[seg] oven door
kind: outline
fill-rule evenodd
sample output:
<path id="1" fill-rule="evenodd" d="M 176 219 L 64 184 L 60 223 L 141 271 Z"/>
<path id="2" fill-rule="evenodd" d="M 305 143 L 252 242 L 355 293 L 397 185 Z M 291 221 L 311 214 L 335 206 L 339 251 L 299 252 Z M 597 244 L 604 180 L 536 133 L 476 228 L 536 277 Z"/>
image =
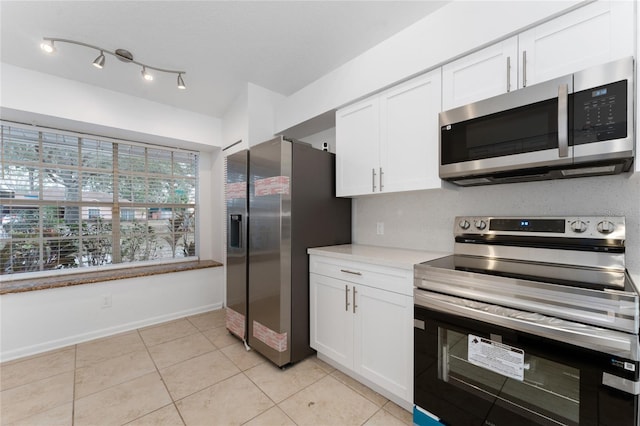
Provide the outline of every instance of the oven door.
<path id="1" fill-rule="evenodd" d="M 440 418 L 443 425 L 463 425 L 510 426 L 517 425 L 637 425 L 637 395 L 603 385 L 603 378 L 610 376 L 612 357 L 602 353 L 471 319 L 433 310 L 415 305 L 414 351 L 414 394 L 415 404 Z"/>

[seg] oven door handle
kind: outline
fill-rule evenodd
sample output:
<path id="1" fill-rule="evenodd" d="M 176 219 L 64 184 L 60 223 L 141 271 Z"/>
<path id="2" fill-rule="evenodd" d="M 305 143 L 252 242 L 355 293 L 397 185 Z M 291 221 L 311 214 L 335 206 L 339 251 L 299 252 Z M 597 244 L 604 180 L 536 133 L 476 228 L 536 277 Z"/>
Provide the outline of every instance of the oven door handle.
<path id="1" fill-rule="evenodd" d="M 425 309 L 476 320 L 492 325 L 496 325 L 547 338 L 557 341 L 568 342 L 577 346 L 623 357 L 630 359 L 638 359 L 638 344 L 634 340 L 632 335 L 618 331 L 610 330 L 537 314 L 517 310 L 461 298 L 415 289 L 414 294 L 414 304 Z"/>

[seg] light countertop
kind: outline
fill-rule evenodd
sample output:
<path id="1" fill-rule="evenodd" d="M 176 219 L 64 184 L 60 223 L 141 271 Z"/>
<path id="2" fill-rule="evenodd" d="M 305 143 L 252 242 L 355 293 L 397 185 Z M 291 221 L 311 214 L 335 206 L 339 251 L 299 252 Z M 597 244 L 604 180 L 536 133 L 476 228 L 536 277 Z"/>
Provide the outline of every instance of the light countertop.
<path id="1" fill-rule="evenodd" d="M 308 254 L 319 255 L 347 260 L 364 262 L 397 268 L 412 270 L 414 265 L 420 263 L 449 255 L 450 253 L 444 252 L 412 250 L 375 246 L 352 244 L 311 248 L 307 250 Z"/>

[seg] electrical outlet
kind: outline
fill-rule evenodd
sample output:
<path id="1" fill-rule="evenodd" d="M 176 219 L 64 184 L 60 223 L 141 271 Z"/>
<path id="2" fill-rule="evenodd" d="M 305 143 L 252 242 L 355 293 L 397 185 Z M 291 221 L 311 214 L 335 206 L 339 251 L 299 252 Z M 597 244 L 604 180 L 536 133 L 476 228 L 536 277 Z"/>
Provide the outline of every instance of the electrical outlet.
<path id="1" fill-rule="evenodd" d="M 384 235 L 384 222 L 377 222 L 377 235 Z"/>
<path id="2" fill-rule="evenodd" d="M 101 295 L 101 309 L 113 307 L 112 306 L 112 298 L 111 294 Z"/>

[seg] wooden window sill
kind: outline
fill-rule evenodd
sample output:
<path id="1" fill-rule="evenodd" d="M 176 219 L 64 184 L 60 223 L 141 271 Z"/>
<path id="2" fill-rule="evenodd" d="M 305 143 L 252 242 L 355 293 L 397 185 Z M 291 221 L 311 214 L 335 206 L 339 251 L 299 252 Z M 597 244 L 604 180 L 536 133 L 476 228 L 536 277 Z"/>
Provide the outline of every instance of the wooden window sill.
<path id="1" fill-rule="evenodd" d="M 0 282 L 0 295 L 5 294 L 15 293 L 71 286 L 89 284 L 108 281 L 148 276 L 199 269 L 223 266 L 222 263 L 212 260 L 201 260 L 155 265 L 126 267 L 121 269 L 114 269 L 77 273 L 61 276 L 45 277 L 26 279 L 18 279 L 4 282 Z"/>

